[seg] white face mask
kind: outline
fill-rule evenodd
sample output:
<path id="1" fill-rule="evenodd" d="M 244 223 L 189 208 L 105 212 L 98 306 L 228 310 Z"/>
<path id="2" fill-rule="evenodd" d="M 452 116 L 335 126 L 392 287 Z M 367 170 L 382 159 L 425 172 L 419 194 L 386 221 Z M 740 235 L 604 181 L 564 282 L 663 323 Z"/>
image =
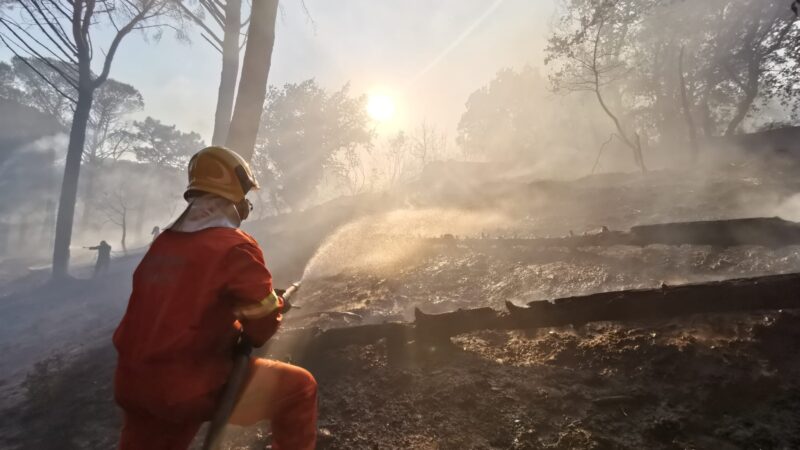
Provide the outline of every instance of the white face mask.
<path id="1" fill-rule="evenodd" d="M 241 218 L 233 203 L 228 200 L 218 196 L 209 194 L 198 197 L 192 200 L 185 210 L 181 215 L 168 229 L 180 232 L 194 232 L 209 228 L 217 227 L 228 228 L 238 228 L 241 223 Z"/>

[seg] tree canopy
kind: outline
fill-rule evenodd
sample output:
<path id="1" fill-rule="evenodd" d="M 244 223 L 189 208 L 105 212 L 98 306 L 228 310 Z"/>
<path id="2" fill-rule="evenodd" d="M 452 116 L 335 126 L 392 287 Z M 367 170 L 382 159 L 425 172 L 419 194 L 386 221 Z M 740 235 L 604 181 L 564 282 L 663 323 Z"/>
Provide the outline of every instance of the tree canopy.
<path id="1" fill-rule="evenodd" d="M 757 127 L 757 113 L 768 107 L 779 109 L 793 121 L 798 120 L 796 97 L 800 88 L 800 27 L 784 0 L 711 0 L 700 2 L 668 0 L 562 0 L 560 17 L 547 49 L 547 62 L 553 66 L 553 84 L 558 89 L 568 91 L 594 89 L 595 84 L 605 106 L 619 119 L 622 138 L 643 135 L 662 142 L 678 136 L 688 136 L 687 127 L 696 128 L 705 136 L 730 135 Z"/>
<path id="2" fill-rule="evenodd" d="M 541 129 L 544 125 L 541 112 L 547 93 L 546 89 L 547 81 L 538 71 L 530 67 L 526 67 L 520 71 L 501 69 L 490 83 L 474 92 L 469 97 L 466 104 L 466 110 L 459 121 L 456 141 L 465 153 L 475 156 L 488 156 L 494 159 L 500 159 L 530 155 L 537 144 L 541 144 L 544 137 Z"/>
<path id="3" fill-rule="evenodd" d="M 327 174 L 341 177 L 346 175 L 348 161 L 357 158 L 357 149 L 371 147 L 373 136 L 366 110 L 366 97 L 351 95 L 348 84 L 334 92 L 327 92 L 312 79 L 297 83 L 288 83 L 281 87 L 271 86 L 268 93 L 260 130 L 256 157 L 254 162 L 262 177 L 268 178 L 265 184 L 273 186 L 281 201 L 291 207 L 298 207 L 311 196 Z"/>
<path id="4" fill-rule="evenodd" d="M 192 132 L 185 133 L 177 129 L 176 125 L 166 125 L 148 116 L 145 120 L 134 122 L 132 131 L 133 149 L 137 160 L 163 167 L 184 168 L 191 156 L 205 145 L 198 133 Z"/>

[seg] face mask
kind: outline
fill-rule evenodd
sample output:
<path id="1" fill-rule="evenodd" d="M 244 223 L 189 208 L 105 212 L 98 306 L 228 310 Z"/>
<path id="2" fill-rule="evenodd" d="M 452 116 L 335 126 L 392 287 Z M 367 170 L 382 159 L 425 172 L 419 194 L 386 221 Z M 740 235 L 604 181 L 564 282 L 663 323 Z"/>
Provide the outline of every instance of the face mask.
<path id="1" fill-rule="evenodd" d="M 251 201 L 245 198 L 241 202 L 236 205 L 237 212 L 238 212 L 242 221 L 248 218 L 250 214 L 254 207 Z"/>

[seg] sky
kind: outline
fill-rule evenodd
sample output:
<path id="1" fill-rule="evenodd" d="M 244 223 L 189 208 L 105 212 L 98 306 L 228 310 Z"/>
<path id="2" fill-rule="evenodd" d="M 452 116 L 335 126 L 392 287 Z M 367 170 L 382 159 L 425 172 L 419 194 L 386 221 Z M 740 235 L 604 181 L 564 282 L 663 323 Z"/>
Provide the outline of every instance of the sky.
<path id="1" fill-rule="evenodd" d="M 490 81 L 498 70 L 505 67 L 542 66 L 544 46 L 554 11 L 552 0 L 305 0 L 306 11 L 299 0 L 283 0 L 281 4 L 269 82 L 276 85 L 314 78 L 324 87 L 333 90 L 349 82 L 354 94 L 378 94 L 390 97 L 395 103 L 395 117 L 379 128 L 379 133 L 413 128 L 424 120 L 437 126 L 452 138 L 469 94 Z M 187 131 L 198 131 L 208 142 L 213 128 L 213 117 L 219 80 L 220 55 L 195 33 L 190 33 L 192 43 L 180 42 L 167 30 L 159 40 L 145 39 L 140 35 L 130 36 L 123 42 L 111 71 L 111 77 L 133 85 L 143 93 L 145 108 L 140 117 L 148 115 Z M 8 60 L 8 52 L 4 50 L 0 55 Z"/>

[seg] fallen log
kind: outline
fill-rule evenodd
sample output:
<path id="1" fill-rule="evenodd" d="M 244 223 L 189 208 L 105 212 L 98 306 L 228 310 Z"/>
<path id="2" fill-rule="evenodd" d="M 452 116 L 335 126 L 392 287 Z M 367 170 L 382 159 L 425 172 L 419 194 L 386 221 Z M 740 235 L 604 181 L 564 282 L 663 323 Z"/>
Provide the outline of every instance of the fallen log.
<path id="1" fill-rule="evenodd" d="M 751 218 L 648 225 L 631 227 L 630 231 L 631 241 L 636 245 L 647 245 L 654 244 L 677 245 L 687 244 L 726 247 L 741 245 L 756 245 L 774 248 L 784 246 L 800 244 L 800 224 L 775 217 L 771 218 Z"/>
<path id="2" fill-rule="evenodd" d="M 530 329 L 584 324 L 601 321 L 627 321 L 665 319 L 694 314 L 741 312 L 764 310 L 800 309 L 800 273 L 793 273 L 673 286 L 663 285 L 659 288 L 627 290 L 532 302 L 523 307 L 506 302 L 507 311 L 498 311 L 491 308 L 470 309 L 438 314 L 427 314 L 416 308 L 414 323 L 388 323 L 331 329 L 323 331 L 309 329 L 295 330 L 291 336 L 304 342 L 303 348 L 308 357 L 318 352 L 353 345 L 366 345 L 386 338 L 390 352 L 400 352 L 407 343 L 438 344 L 456 335 L 482 330 Z"/>
<path id="3" fill-rule="evenodd" d="M 800 274 L 796 273 L 671 286 L 664 285 L 656 289 L 627 290 L 558 299 L 553 301 L 540 301 L 530 302 L 527 307 L 519 307 L 506 303 L 515 328 L 529 328 L 577 325 L 599 321 L 619 321 L 665 319 L 683 315 L 800 308 Z"/>
<path id="4" fill-rule="evenodd" d="M 744 245 L 754 245 L 772 248 L 794 245 L 800 245 L 800 223 L 784 220 L 777 217 L 771 218 L 751 218 L 670 223 L 634 226 L 628 231 L 616 231 L 605 228 L 592 233 L 562 237 L 530 238 L 469 238 L 457 241 L 465 245 L 477 248 L 488 247 L 508 248 L 513 247 L 562 247 L 573 248 L 620 245 L 643 246 L 658 244 L 667 245 L 705 245 L 723 248 Z M 453 238 L 431 239 L 436 243 L 454 245 Z"/>
<path id="5" fill-rule="evenodd" d="M 507 315 L 490 308 L 484 308 L 461 310 L 440 314 L 425 314 L 419 308 L 415 308 L 415 338 L 427 341 L 440 341 L 456 335 L 483 329 L 506 329 L 510 325 Z"/>

